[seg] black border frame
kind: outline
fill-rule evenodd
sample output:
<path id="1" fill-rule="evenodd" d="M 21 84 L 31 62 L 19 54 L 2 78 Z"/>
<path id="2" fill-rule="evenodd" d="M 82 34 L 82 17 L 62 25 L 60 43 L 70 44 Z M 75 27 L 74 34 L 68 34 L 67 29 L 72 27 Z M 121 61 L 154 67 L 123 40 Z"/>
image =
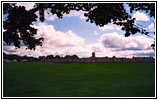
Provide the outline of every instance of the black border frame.
<path id="1" fill-rule="evenodd" d="M 1 99 L 153 99 L 157 99 L 157 1 L 1 1 Z M 100 97 L 102 98 L 96 97 L 85 97 L 87 98 L 83 97 L 50 97 L 52 98 L 45 97 L 39 98 L 41 97 L 33 97 L 35 98 L 29 97 L 25 97 L 27 98 L 21 97 L 17 97 L 13 98 L 15 97 L 11 98 L 12 97 L 8 98 L 6 98 L 8 97 L 4 98 L 2 95 L 3 90 L 2 92 L 2 66 L 3 68 L 2 63 L 3 63 L 2 61 L 3 57 L 2 54 L 3 56 L 2 50 L 3 52 L 2 47 L 2 42 L 3 44 L 2 37 L 3 32 L 2 34 L 3 25 L 2 22 L 3 22 L 2 17 L 3 19 L 2 10 L 2 4 L 4 3 L 8 3 L 12 2 L 37 2 L 42 3 L 49 2 L 47 3 L 51 2 L 55 2 L 59 3 L 64 2 L 62 3 L 67 2 L 69 3 L 74 2 L 72 3 L 79 2 L 91 2 L 91 3 L 95 2 L 100 3 L 115 2 L 121 2 L 119 3 L 128 2 L 137 2 L 141 3 L 139 2 L 150 3 L 148 2 L 153 3 L 155 3 L 156 7 L 155 6 L 156 12 L 155 10 L 156 15 L 155 13 L 156 17 L 155 15 L 156 25 L 156 32 L 155 39 L 156 37 L 155 45 L 156 43 L 155 50 L 155 54 L 156 52 L 155 59 L 155 64 L 156 64 L 155 68 L 156 72 L 155 70 L 156 74 L 155 72 L 156 75 L 155 80 L 156 78 L 155 82 L 156 80 L 155 84 L 156 82 L 156 88 L 155 86 L 156 91 L 155 91 L 156 93 L 155 98 L 151 97 L 141 97 L 143 98 L 139 97 L 141 98 L 137 97 L 125 97 L 121 98 L 121 97 L 119 98 L 115 97 L 117 98 L 109 97 Z"/>

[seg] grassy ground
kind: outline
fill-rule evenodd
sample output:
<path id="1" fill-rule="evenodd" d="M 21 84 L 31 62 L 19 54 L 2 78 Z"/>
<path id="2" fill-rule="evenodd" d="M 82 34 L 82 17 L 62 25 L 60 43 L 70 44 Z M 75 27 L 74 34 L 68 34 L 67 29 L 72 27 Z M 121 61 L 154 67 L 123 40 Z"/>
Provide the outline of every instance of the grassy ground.
<path id="1" fill-rule="evenodd" d="M 150 97 L 155 96 L 155 81 L 154 64 L 127 64 L 72 64 L 54 65 L 50 65 L 46 63 L 35 63 L 19 62 L 17 63 L 4 63 L 3 72 L 3 96 L 6 97 Z"/>

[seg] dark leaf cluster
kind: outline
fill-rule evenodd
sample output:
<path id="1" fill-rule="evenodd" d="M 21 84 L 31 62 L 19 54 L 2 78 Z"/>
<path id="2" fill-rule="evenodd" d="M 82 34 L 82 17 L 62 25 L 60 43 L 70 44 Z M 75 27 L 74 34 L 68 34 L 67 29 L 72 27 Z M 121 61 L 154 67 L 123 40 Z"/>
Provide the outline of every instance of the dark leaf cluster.
<path id="1" fill-rule="evenodd" d="M 28 49 L 35 49 L 35 47 L 39 45 L 40 45 L 41 47 L 43 38 L 35 38 L 35 36 L 37 33 L 37 29 L 35 29 L 35 28 L 31 26 L 33 22 L 37 21 L 37 15 L 31 12 L 32 11 L 28 11 L 24 8 L 26 7 L 21 6 L 17 7 L 19 6 L 8 6 L 8 4 L 5 5 L 7 6 L 4 6 L 4 12 L 8 14 L 7 19 L 4 21 L 3 26 L 3 27 L 5 31 L 3 33 L 3 38 L 4 42 L 5 42 L 10 45 L 12 43 L 14 43 L 14 46 L 20 48 L 21 43 L 23 43 L 28 46 Z M 5 7 L 10 7 L 11 8 L 7 9 Z"/>
<path id="2" fill-rule="evenodd" d="M 155 3 L 131 3 L 127 4 L 130 6 L 130 12 L 133 13 L 131 12 L 138 11 L 139 10 L 144 11 L 150 15 L 150 17 L 155 17 Z"/>

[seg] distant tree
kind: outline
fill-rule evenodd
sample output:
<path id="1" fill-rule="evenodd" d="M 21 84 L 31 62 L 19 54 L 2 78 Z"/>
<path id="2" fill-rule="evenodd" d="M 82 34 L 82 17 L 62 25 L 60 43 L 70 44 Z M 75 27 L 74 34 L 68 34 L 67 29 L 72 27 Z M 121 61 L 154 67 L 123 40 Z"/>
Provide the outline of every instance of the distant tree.
<path id="1" fill-rule="evenodd" d="M 8 56 L 10 55 L 7 55 L 4 51 L 3 54 L 3 59 L 9 59 L 9 61 L 11 57 Z"/>
<path id="2" fill-rule="evenodd" d="M 46 59 L 53 59 L 55 57 L 53 55 L 50 55 L 46 56 Z"/>
<path id="3" fill-rule="evenodd" d="M 56 54 L 55 59 L 57 59 L 61 58 L 58 54 L 57 56 Z"/>
<path id="4" fill-rule="evenodd" d="M 72 58 L 74 59 L 78 59 L 78 56 L 77 55 L 73 55 Z"/>
<path id="5" fill-rule="evenodd" d="M 73 56 L 69 55 L 67 55 L 63 58 L 70 59 L 78 59 L 78 56 L 76 55 L 71 55 Z"/>
<path id="6" fill-rule="evenodd" d="M 23 59 L 27 60 L 28 58 L 26 54 L 25 56 L 24 54 Z"/>
<path id="7" fill-rule="evenodd" d="M 13 60 L 17 60 L 18 62 L 24 60 L 33 61 L 37 61 L 39 59 L 32 57 L 28 57 L 25 55 L 26 56 L 21 56 L 13 54 L 6 54 L 4 51 L 3 54 L 3 59 Z M 42 56 L 42 58 L 43 58 L 43 57 Z"/>
<path id="8" fill-rule="evenodd" d="M 3 52 L 3 59 L 15 60 L 19 60 L 20 58 L 20 56 L 13 54 L 9 55 Z"/>
<path id="9" fill-rule="evenodd" d="M 113 59 L 117 57 L 115 56 L 112 57 Z"/>
<path id="10" fill-rule="evenodd" d="M 45 56 L 39 56 L 39 60 L 44 60 L 45 58 Z"/>
<path id="11" fill-rule="evenodd" d="M 71 59 L 71 56 L 69 55 L 67 55 L 63 58 L 70 59 Z"/>
<path id="12" fill-rule="evenodd" d="M 10 45 L 12 43 L 13 43 L 15 47 L 20 48 L 20 44 L 22 44 L 22 43 L 26 45 L 28 49 L 35 50 L 36 46 L 42 46 L 43 37 L 39 38 L 35 38 L 36 33 L 37 35 L 37 31 L 38 30 L 33 27 L 32 28 L 33 22 L 36 22 L 38 17 L 42 22 L 45 20 L 44 13 L 46 10 L 48 14 L 56 15 L 59 19 L 63 17 L 64 14 L 69 14 L 71 10 L 73 10 L 80 11 L 78 10 L 86 11 L 83 15 L 87 18 L 86 22 L 94 23 L 98 26 L 103 26 L 109 24 L 107 23 L 112 23 L 120 26 L 123 28 L 121 29 L 125 31 L 125 36 L 127 37 L 133 34 L 140 33 L 148 36 L 151 37 L 149 33 L 145 28 L 135 24 L 135 18 L 131 18 L 133 17 L 127 13 L 124 7 L 124 3 L 36 3 L 36 4 L 33 9 L 27 11 L 24 6 L 18 6 L 13 3 L 3 3 L 3 14 L 7 15 L 7 16 L 3 23 L 3 27 L 5 31 L 3 33 L 3 41 Z M 139 10 L 146 11 L 150 16 L 155 18 L 155 4 L 153 3 L 127 3 L 130 7 L 131 12 Z M 155 44 L 150 45 L 154 48 Z M 39 16 L 36 15 L 37 12 L 39 12 Z M 25 16 L 30 16 L 28 17 Z"/>
<path id="13" fill-rule="evenodd" d="M 3 53 L 3 59 L 6 59 L 7 57 L 7 55 L 4 51 Z"/>

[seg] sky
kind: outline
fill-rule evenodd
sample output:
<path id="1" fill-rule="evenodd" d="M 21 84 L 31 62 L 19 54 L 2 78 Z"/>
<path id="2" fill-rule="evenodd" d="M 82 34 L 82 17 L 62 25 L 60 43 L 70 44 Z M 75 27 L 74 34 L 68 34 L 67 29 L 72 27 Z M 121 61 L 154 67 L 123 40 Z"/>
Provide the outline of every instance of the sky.
<path id="1" fill-rule="evenodd" d="M 45 14 L 45 19 L 47 19 L 43 22 L 38 21 L 34 23 L 33 27 L 37 28 L 38 32 L 36 36 L 37 38 L 42 37 L 44 38 L 43 47 L 37 46 L 35 51 L 31 50 L 25 49 L 26 47 L 21 45 L 21 49 L 17 49 L 13 46 L 6 45 L 3 45 L 3 51 L 8 54 L 16 54 L 22 56 L 26 55 L 35 57 L 51 55 L 57 55 L 61 56 L 70 55 L 76 55 L 80 57 L 80 58 L 85 57 L 90 57 L 93 51 L 94 52 L 95 52 L 97 57 L 106 57 L 106 56 L 110 57 L 114 56 L 119 57 L 131 57 L 135 56 L 139 57 L 144 56 L 154 56 L 154 51 L 151 47 L 152 42 L 153 44 L 154 39 L 144 35 L 140 34 L 139 33 L 131 36 L 127 37 L 124 36 L 125 32 L 120 29 L 122 28 L 111 23 L 108 24 L 102 27 L 97 26 L 88 22 L 86 22 L 86 17 L 84 17 L 84 12 L 82 11 L 71 11 L 69 15 L 64 15 L 63 19 L 58 19 L 55 15 L 51 15 Z M 155 30 L 154 27 L 153 18 L 149 17 L 149 15 L 144 12 L 140 11 L 136 11 L 133 13 L 131 13 L 132 17 L 137 19 L 136 20 L 136 24 L 140 24 L 145 26 L 147 30 L 152 32 Z M 33 8 L 34 3 L 19 3 L 16 5 L 21 5 L 26 7 L 27 10 Z M 126 11 L 129 12 L 129 7 L 125 4 Z"/>

